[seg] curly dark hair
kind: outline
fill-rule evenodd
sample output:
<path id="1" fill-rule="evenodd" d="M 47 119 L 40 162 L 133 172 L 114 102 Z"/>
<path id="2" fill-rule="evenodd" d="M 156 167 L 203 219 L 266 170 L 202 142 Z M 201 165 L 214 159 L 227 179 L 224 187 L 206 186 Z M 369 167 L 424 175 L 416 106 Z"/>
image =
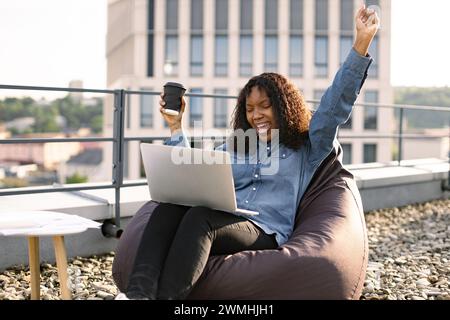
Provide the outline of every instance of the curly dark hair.
<path id="1" fill-rule="evenodd" d="M 310 109 L 307 105 L 303 96 L 294 84 L 285 77 L 276 73 L 263 73 L 251 78 L 240 92 L 235 109 L 234 108 L 231 124 L 233 130 L 241 129 L 245 131 L 251 128 L 246 116 L 246 100 L 254 86 L 265 91 L 270 100 L 273 112 L 279 127 L 279 141 L 287 147 L 294 149 L 299 149 L 307 139 L 310 121 L 312 114 Z"/>

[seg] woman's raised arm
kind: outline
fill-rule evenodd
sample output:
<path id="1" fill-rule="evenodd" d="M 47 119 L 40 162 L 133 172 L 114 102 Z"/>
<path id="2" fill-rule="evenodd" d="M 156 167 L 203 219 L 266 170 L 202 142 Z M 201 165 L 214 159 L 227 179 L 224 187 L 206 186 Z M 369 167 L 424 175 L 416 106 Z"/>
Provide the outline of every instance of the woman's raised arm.
<path id="1" fill-rule="evenodd" d="M 318 108 L 311 119 L 309 131 L 309 136 L 311 143 L 311 149 L 310 160 L 318 163 L 328 155 L 332 150 L 339 126 L 345 123 L 349 118 L 354 104 L 366 78 L 368 69 L 373 59 L 368 54 L 368 49 L 376 33 L 379 26 L 379 20 L 375 11 L 370 9 L 367 11 L 363 5 L 358 11 L 355 17 L 356 31 L 356 38 L 352 49 L 341 68 L 338 71 L 331 86 L 327 89 L 322 98 Z"/>

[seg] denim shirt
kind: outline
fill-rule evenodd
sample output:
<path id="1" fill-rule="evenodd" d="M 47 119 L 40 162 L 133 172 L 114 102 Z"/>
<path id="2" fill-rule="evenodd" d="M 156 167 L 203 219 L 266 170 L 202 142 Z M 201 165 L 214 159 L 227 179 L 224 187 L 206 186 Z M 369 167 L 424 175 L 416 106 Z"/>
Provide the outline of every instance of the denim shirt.
<path id="1" fill-rule="evenodd" d="M 326 91 L 321 99 L 319 107 L 312 117 L 309 129 L 309 139 L 297 150 L 286 147 L 281 143 L 277 146 L 267 146 L 268 154 L 260 151 L 248 155 L 242 160 L 237 153 L 231 153 L 232 167 L 237 203 L 238 208 L 258 211 L 259 215 L 246 217 L 261 228 L 268 234 L 275 234 L 279 246 L 287 241 L 293 230 L 295 217 L 300 201 L 316 170 L 333 149 L 339 148 L 337 137 L 338 127 L 349 119 L 354 103 L 367 76 L 367 71 L 373 59 L 369 56 L 361 56 L 353 48 L 336 75 L 332 84 Z M 179 132 L 166 140 L 164 144 L 189 147 L 189 142 L 184 132 Z M 279 169 L 276 174 L 262 174 L 261 169 L 270 164 L 274 160 L 278 160 Z M 215 149 L 227 151 L 227 145 L 223 144 Z M 259 148 L 267 145 L 258 142 Z"/>

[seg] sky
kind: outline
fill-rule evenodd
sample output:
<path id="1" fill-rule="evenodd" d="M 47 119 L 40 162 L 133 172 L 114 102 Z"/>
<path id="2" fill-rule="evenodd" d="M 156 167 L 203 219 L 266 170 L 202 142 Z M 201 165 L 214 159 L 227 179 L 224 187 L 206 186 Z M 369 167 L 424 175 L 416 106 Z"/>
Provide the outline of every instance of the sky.
<path id="1" fill-rule="evenodd" d="M 106 57 L 105 50 L 107 18 L 106 14 L 107 0 L 0 0 L 0 84 L 9 84 L 66 87 L 72 79 L 82 79 L 85 88 L 106 88 Z M 392 0 L 391 84 L 395 86 L 450 86 L 450 26 L 446 23 L 450 10 L 450 0 Z M 10 93 L 2 90 L 0 97 Z"/>

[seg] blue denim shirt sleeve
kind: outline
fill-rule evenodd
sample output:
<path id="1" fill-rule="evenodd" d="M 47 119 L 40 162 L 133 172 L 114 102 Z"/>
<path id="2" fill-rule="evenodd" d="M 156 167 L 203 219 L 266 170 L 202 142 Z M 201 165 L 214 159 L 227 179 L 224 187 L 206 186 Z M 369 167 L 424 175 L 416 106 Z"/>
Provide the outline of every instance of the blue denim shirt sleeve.
<path id="1" fill-rule="evenodd" d="M 333 147 L 333 143 L 337 135 L 339 125 L 344 124 L 349 118 L 354 104 L 366 78 L 368 69 L 373 60 L 369 55 L 365 57 L 360 55 L 352 48 L 344 63 L 338 71 L 331 86 L 327 89 L 322 98 L 318 108 L 311 119 L 309 131 L 309 137 L 311 144 L 311 148 L 310 159 L 312 163 L 319 162 L 329 154 Z"/>
<path id="2" fill-rule="evenodd" d="M 190 148 L 190 144 L 188 139 L 184 131 L 181 130 L 172 135 L 171 137 L 165 140 L 164 145 L 173 146 L 187 147 Z"/>

